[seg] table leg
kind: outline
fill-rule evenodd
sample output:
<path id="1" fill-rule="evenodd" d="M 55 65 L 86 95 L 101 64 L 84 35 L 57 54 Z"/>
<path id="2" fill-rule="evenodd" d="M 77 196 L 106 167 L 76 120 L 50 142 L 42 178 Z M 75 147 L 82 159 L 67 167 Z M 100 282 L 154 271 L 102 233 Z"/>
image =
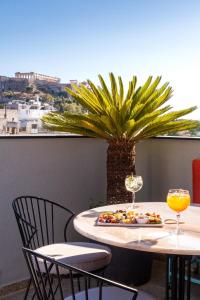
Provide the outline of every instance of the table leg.
<path id="1" fill-rule="evenodd" d="M 167 255 L 166 270 L 166 300 L 190 300 L 190 283 L 191 261 L 192 256 L 190 256 Z M 187 289 L 184 289 L 186 285 Z"/>
<path id="2" fill-rule="evenodd" d="M 172 256 L 171 259 L 171 277 L 170 275 L 171 279 L 171 297 L 173 300 L 177 300 L 177 276 L 178 264 L 178 260 L 176 256 Z"/>
<path id="3" fill-rule="evenodd" d="M 191 264 L 192 256 L 191 258 L 187 260 L 187 299 L 190 299 L 190 292 L 191 278 Z"/>
<path id="4" fill-rule="evenodd" d="M 171 270 L 170 265 L 170 258 L 171 257 L 167 256 L 166 263 L 166 282 L 165 293 L 166 291 L 165 295 L 165 299 L 168 300 L 170 299 L 170 268 Z"/>
<path id="5" fill-rule="evenodd" d="M 185 288 L 185 259 L 183 257 L 179 257 L 179 289 L 178 294 L 179 292 L 179 298 L 182 300 L 184 300 Z"/>

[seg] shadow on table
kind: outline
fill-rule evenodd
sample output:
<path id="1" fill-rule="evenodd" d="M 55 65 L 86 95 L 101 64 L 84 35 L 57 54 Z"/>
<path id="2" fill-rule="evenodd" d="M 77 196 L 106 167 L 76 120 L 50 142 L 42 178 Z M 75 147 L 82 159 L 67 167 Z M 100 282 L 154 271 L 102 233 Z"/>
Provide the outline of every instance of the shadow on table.
<path id="1" fill-rule="evenodd" d="M 89 211 L 91 212 L 89 213 L 84 213 L 80 216 L 82 217 L 89 218 L 97 218 L 99 216 L 99 212 L 98 212 L 93 209 Z"/>

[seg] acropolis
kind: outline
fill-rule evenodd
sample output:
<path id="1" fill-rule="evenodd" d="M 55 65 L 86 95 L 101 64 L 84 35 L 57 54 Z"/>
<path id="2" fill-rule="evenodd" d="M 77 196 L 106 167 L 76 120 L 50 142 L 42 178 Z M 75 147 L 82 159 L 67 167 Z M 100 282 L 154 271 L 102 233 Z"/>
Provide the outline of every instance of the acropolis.
<path id="1" fill-rule="evenodd" d="M 28 79 L 29 81 L 40 80 L 44 80 L 50 82 L 54 82 L 58 83 L 60 82 L 60 78 L 41 74 L 33 72 L 28 72 L 24 73 L 20 72 L 16 72 L 15 74 L 15 78 Z"/>

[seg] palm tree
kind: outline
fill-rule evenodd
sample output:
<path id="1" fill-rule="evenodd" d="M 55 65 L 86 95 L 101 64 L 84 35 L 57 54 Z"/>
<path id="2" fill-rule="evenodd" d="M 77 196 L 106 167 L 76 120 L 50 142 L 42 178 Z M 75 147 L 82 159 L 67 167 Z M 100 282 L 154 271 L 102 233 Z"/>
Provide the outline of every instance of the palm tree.
<path id="1" fill-rule="evenodd" d="M 99 77 L 101 86 L 96 86 L 88 79 L 89 88 L 81 84 L 72 86 L 72 90 L 66 87 L 67 92 L 87 110 L 88 114 L 74 114 L 66 112 L 62 113 L 50 113 L 43 117 L 44 126 L 51 130 L 67 132 L 105 139 L 108 143 L 107 156 L 107 202 L 110 204 L 122 202 L 131 202 L 131 193 L 126 191 L 124 186 L 125 176 L 130 173 L 135 174 L 136 143 L 147 138 L 172 132 L 195 128 L 199 126 L 199 122 L 192 120 L 184 120 L 179 118 L 195 110 L 196 106 L 177 111 L 171 111 L 172 107 L 165 104 L 172 95 L 172 88 L 168 86 L 168 82 L 158 87 L 162 77 L 157 77 L 154 81 L 151 75 L 142 86 L 136 88 L 137 79 L 135 75 L 129 83 L 127 94 L 124 93 L 124 86 L 121 77 L 118 77 L 118 82 L 112 73 L 109 73 L 111 88 L 110 91 L 101 75 Z"/>

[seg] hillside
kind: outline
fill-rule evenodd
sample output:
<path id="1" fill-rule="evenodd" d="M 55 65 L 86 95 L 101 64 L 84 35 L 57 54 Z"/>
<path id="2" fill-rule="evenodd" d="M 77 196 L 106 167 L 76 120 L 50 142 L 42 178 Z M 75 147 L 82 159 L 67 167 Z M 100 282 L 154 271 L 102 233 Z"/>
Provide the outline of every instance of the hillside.
<path id="1" fill-rule="evenodd" d="M 29 80 L 25 79 L 13 78 L 2 76 L 0 76 L 0 102 L 3 103 L 9 102 L 11 100 L 16 99 L 25 100 L 27 101 L 31 99 L 34 99 L 37 94 L 40 98 L 45 101 L 49 99 L 59 97 L 63 97 L 67 99 L 65 100 L 69 99 L 69 96 L 65 90 L 65 87 L 71 87 L 71 85 L 69 84 L 65 84 L 53 82 L 49 82 L 45 80 L 37 80 L 30 82 Z"/>

